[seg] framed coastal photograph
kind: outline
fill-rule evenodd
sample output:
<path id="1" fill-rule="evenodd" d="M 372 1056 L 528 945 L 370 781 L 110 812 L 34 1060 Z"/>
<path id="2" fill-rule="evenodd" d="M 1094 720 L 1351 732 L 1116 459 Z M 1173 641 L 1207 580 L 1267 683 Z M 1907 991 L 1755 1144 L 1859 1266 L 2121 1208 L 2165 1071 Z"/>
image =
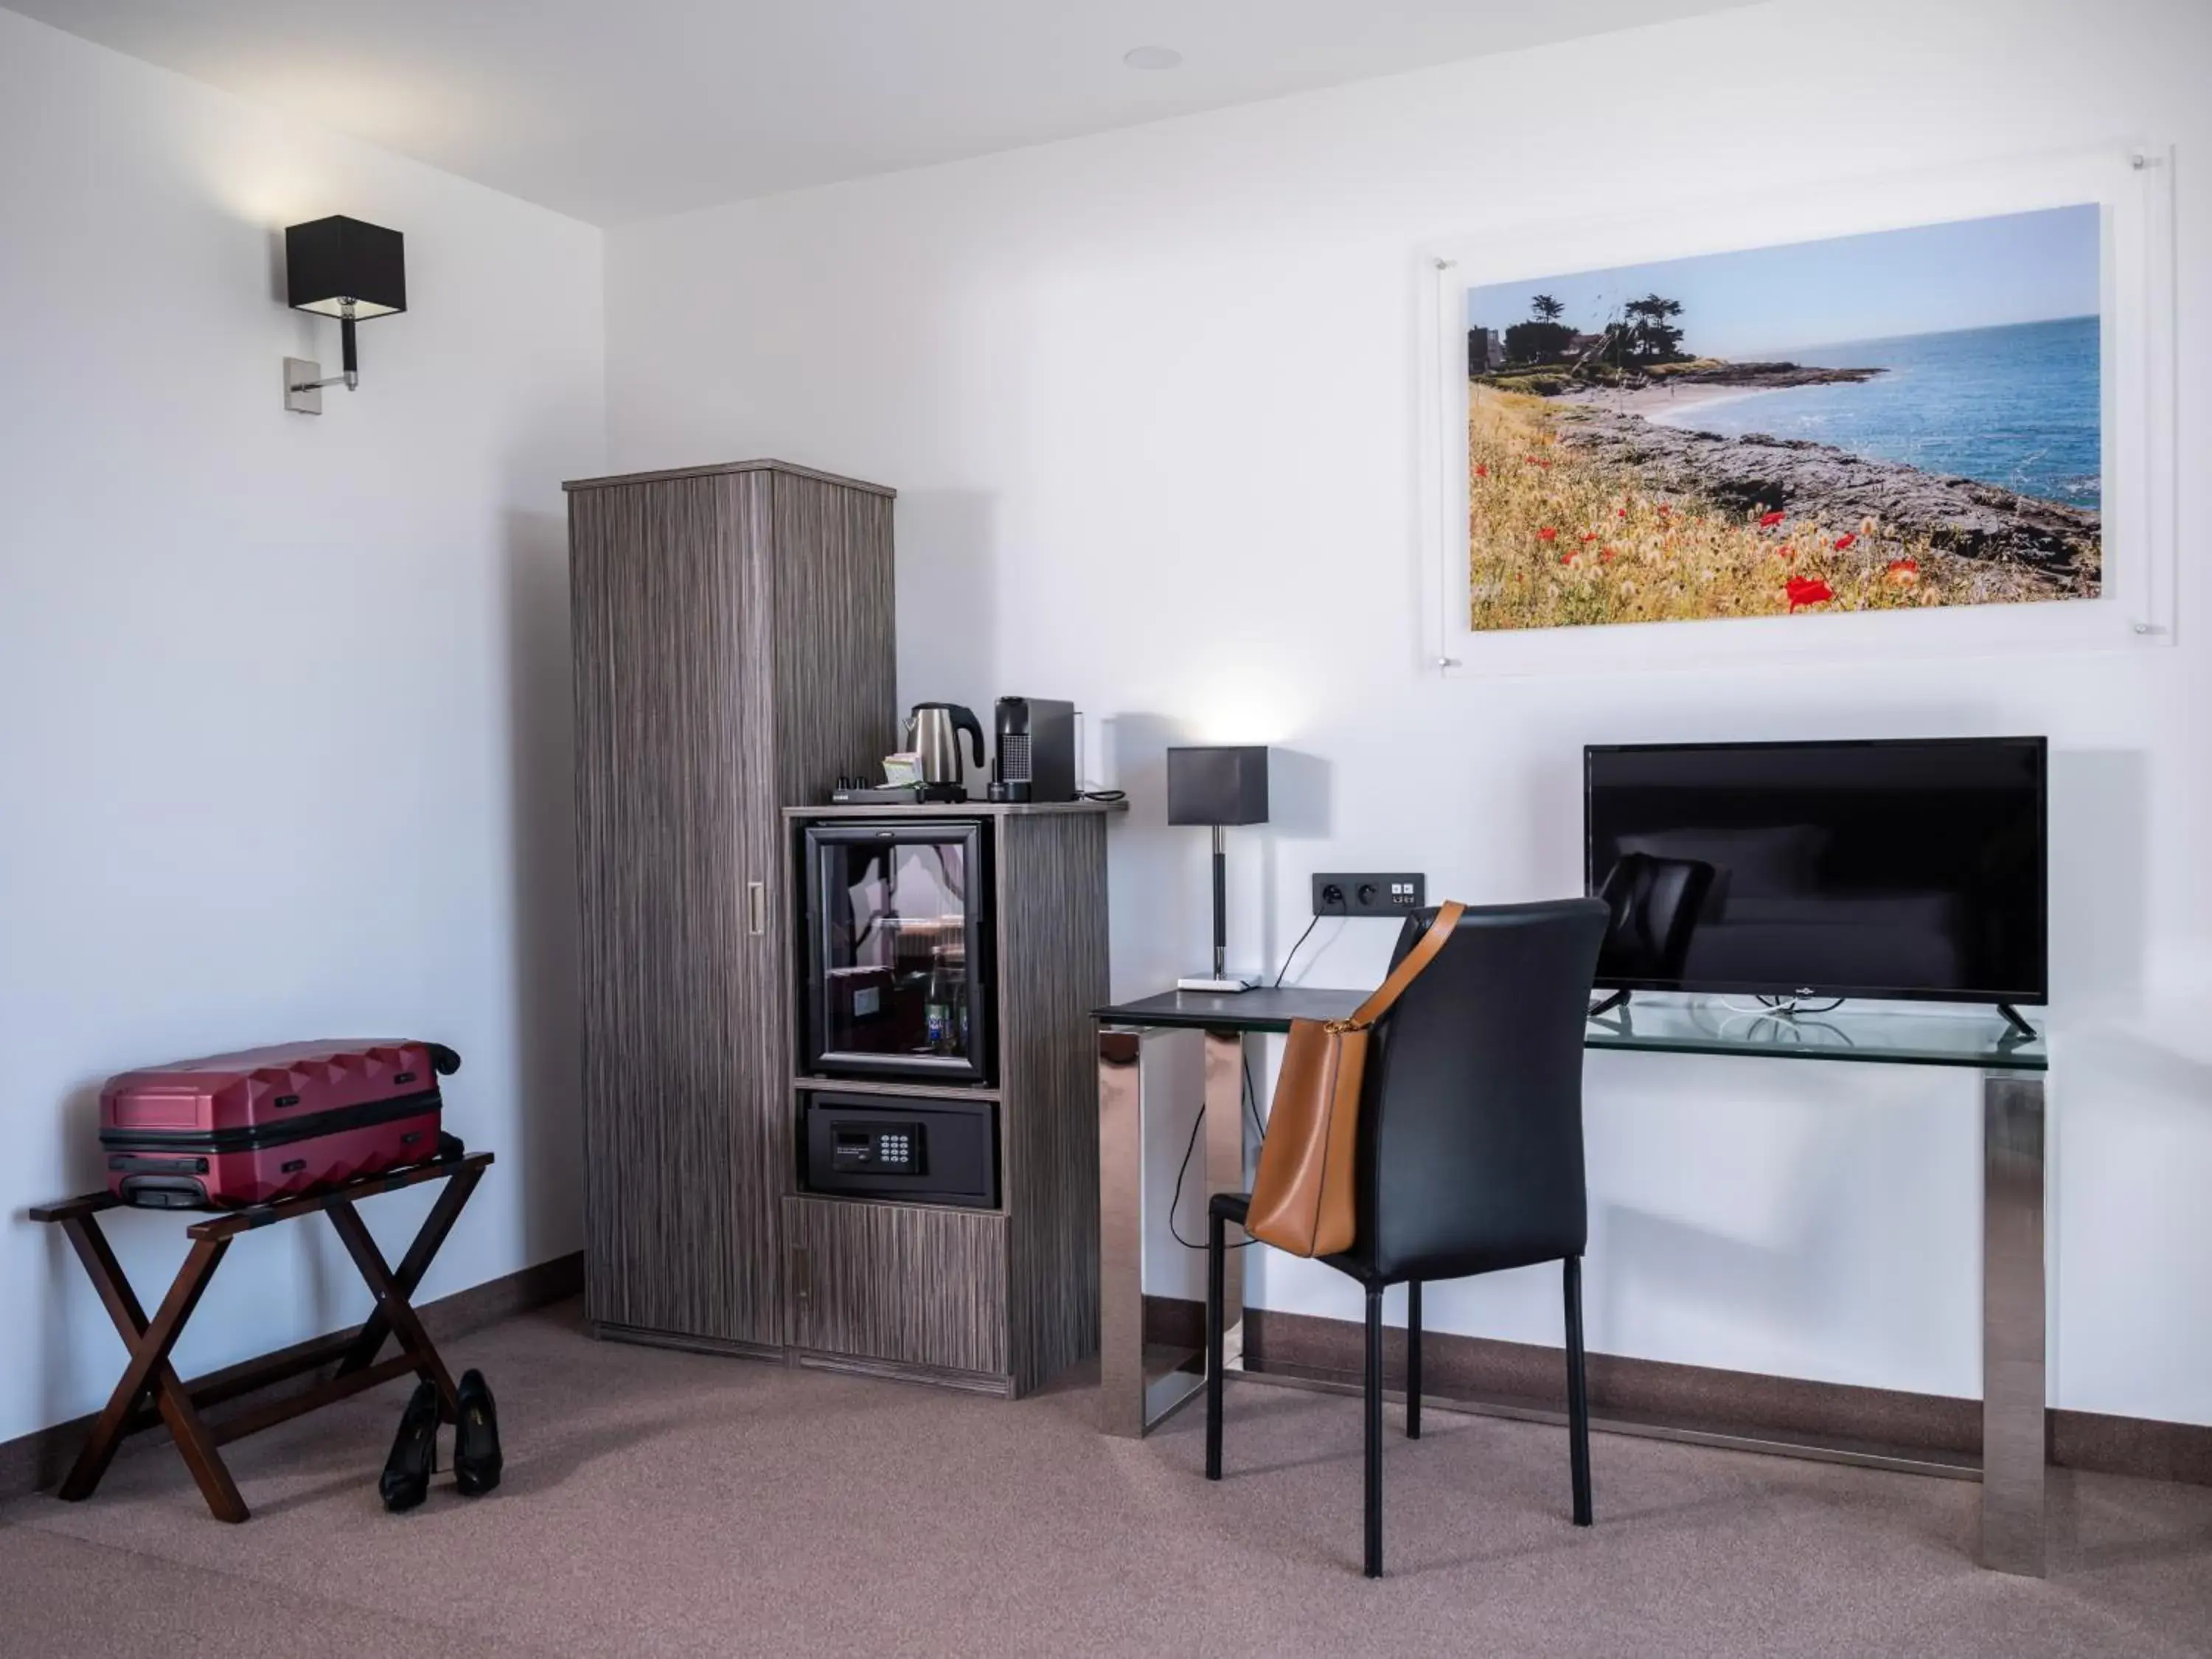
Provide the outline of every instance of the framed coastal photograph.
<path id="1" fill-rule="evenodd" d="M 2123 177 L 2108 155 L 2031 182 L 2032 174 L 1838 203 L 1823 214 L 1814 191 L 1770 235 L 1653 236 L 1534 236 L 1517 268 L 1493 245 L 1475 258 L 1440 258 L 1433 349 L 1440 359 L 1437 666 L 1459 668 L 1473 651 L 1511 669 L 1571 647 L 1504 642 L 1592 635 L 1634 643 L 1630 657 L 1771 654 L 1872 637 L 1936 649 L 2170 638 L 2172 569 L 2159 559 L 2160 490 L 2171 495 L 2172 460 L 2156 430 L 2160 345 L 2170 355 L 2170 302 L 2154 293 L 2159 224 L 2140 179 Z M 1625 647 L 1589 646 L 1572 659 L 1622 660 Z"/>
<path id="2" fill-rule="evenodd" d="M 2090 204 L 1483 286 L 1468 292 L 1470 627 L 1477 630 L 2092 599 L 2100 593 L 2101 542 L 2100 209 Z"/>

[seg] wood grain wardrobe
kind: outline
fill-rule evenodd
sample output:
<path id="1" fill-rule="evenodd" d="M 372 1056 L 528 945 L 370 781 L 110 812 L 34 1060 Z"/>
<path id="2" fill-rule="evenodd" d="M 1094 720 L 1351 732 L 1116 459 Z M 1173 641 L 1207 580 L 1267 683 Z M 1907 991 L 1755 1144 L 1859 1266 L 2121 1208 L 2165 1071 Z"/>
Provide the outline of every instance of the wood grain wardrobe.
<path id="1" fill-rule="evenodd" d="M 841 775 L 873 775 L 896 743 L 891 489 L 769 460 L 569 483 L 580 890 L 586 1318 L 600 1334 L 714 1351 L 781 1356 L 787 1339 L 781 1212 L 792 1166 L 793 984 L 782 805 L 823 800 Z"/>

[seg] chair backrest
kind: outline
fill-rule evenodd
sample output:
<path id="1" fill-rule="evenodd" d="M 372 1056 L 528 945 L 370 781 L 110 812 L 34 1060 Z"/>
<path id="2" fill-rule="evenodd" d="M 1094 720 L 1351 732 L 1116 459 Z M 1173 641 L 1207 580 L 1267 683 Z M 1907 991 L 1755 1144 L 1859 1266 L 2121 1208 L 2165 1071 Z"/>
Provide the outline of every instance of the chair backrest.
<path id="1" fill-rule="evenodd" d="M 1589 995 L 1609 912 L 1601 899 L 1585 898 L 1468 909 L 1448 944 L 1378 1026 L 1362 1099 L 1358 1239 L 1339 1266 L 1382 1279 L 1445 1278 L 1581 1255 L 1588 1237 L 1582 1120 L 1583 1042 Z M 1393 958 L 1402 957 L 1433 917 L 1431 912 L 1408 919 Z"/>

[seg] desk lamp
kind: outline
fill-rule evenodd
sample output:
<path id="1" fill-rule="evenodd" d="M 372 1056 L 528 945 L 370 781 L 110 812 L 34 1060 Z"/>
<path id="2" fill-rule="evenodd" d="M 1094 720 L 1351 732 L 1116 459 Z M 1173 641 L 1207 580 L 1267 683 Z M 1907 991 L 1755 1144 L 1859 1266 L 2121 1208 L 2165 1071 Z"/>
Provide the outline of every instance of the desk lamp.
<path id="1" fill-rule="evenodd" d="M 1206 824 L 1212 829 L 1212 970 L 1211 975 L 1189 975 L 1177 981 L 1178 989 L 1225 993 L 1243 992 L 1258 983 L 1255 978 L 1229 975 L 1225 969 L 1225 870 L 1224 826 L 1263 823 L 1268 820 L 1267 749 L 1263 745 L 1171 747 L 1167 751 L 1169 822 L 1172 824 Z"/>

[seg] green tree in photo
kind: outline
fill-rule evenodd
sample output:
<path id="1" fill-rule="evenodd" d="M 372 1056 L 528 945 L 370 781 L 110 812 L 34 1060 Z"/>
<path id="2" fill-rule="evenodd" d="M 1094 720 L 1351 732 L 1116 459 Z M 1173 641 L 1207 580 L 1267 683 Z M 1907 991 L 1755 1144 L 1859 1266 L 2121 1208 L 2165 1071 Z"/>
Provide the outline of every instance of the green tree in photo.
<path id="1" fill-rule="evenodd" d="M 1628 320 L 1620 331 L 1626 337 L 1626 357 L 1640 365 L 1681 362 L 1686 355 L 1680 349 L 1684 331 L 1672 322 L 1683 313 L 1681 302 L 1653 294 L 1626 302 L 1622 310 Z"/>
<path id="2" fill-rule="evenodd" d="M 1559 321 L 1565 307 L 1553 296 L 1540 293 L 1531 298 L 1532 319 L 1508 326 L 1504 336 L 1507 362 L 1516 365 L 1538 365 L 1557 363 L 1565 359 L 1573 338 L 1573 331 Z"/>

